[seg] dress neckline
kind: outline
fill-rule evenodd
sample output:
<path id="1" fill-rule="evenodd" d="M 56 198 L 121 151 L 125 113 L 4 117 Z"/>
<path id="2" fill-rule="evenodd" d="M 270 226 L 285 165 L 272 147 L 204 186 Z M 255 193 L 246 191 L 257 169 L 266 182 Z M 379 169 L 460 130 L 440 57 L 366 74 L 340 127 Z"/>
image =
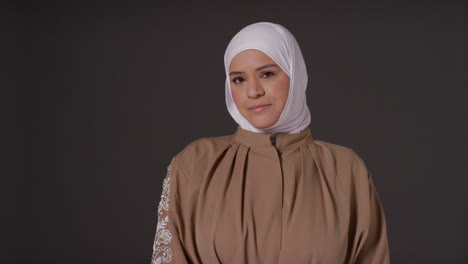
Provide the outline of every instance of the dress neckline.
<path id="1" fill-rule="evenodd" d="M 314 139 L 313 138 L 309 127 L 307 127 L 302 131 L 298 133 L 294 134 L 280 133 L 260 133 L 254 132 L 244 129 L 238 125 L 235 133 L 234 134 L 234 140 L 239 143 L 246 146 L 251 147 L 258 147 L 273 146 L 280 150 L 283 150 L 291 148 L 298 147 L 299 145 L 311 143 Z M 271 139 L 273 136 L 274 140 Z"/>

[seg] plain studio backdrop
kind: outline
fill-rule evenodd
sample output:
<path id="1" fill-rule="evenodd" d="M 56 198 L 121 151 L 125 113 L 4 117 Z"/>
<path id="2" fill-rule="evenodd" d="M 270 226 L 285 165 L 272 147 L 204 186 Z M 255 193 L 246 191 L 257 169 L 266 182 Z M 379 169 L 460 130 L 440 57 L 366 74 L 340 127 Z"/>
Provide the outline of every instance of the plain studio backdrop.
<path id="1" fill-rule="evenodd" d="M 157 2 L 130 6 L 122 2 L 86 5 L 82 2 L 68 5 L 38 2 L 2 8 L 3 36 L 15 41 L 4 49 L 3 63 L 6 70 L 15 71 L 5 79 L 2 89 L 2 136 L 8 143 L 2 147 L 2 158 L 9 173 L 2 176 L 2 263 L 149 263 L 157 221 L 157 207 L 167 166 L 174 155 L 190 142 L 201 137 L 221 136 L 234 133 L 237 125 L 228 113 L 225 104 L 223 55 L 228 42 L 243 27 L 254 22 L 267 21 L 281 24 L 290 30 L 299 42 L 308 68 L 309 79 L 307 97 L 312 117 L 310 127 L 314 138 L 350 147 L 363 157 L 376 185 L 386 215 L 392 263 L 468 263 L 467 202 L 468 173 L 467 166 L 468 105 L 467 6 L 461 3 L 417 4 L 331 4 L 282 2 L 177 3 Z"/>

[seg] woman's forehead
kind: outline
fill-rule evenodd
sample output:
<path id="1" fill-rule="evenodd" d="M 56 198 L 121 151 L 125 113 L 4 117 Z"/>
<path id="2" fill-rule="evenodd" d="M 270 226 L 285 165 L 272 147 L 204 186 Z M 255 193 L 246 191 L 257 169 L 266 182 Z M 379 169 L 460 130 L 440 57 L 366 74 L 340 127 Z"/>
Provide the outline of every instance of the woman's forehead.
<path id="1" fill-rule="evenodd" d="M 272 58 L 262 51 L 261 51 L 257 49 L 249 49 L 242 51 L 235 55 L 231 61 L 230 66 L 230 68 L 237 67 L 247 67 L 251 66 L 253 67 L 258 66 L 262 66 L 258 64 L 262 64 L 268 63 L 272 64 L 276 64 L 276 63 Z"/>

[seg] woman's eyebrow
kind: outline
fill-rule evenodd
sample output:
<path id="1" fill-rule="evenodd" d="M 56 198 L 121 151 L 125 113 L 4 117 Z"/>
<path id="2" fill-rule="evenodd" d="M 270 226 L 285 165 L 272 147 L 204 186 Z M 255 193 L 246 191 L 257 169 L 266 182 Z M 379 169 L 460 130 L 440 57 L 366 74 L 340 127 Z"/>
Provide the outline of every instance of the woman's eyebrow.
<path id="1" fill-rule="evenodd" d="M 274 64 L 268 64 L 263 66 L 262 66 L 256 69 L 256 71 L 259 71 L 266 68 L 274 66 L 272 67 L 278 67 L 278 65 Z"/>
<path id="2" fill-rule="evenodd" d="M 268 64 L 257 68 L 256 70 L 255 68 L 255 71 L 259 71 L 266 68 L 271 67 L 278 67 L 278 65 L 274 64 Z M 230 72 L 229 75 L 242 74 L 246 72 L 244 72 L 232 71 L 234 72 Z"/>

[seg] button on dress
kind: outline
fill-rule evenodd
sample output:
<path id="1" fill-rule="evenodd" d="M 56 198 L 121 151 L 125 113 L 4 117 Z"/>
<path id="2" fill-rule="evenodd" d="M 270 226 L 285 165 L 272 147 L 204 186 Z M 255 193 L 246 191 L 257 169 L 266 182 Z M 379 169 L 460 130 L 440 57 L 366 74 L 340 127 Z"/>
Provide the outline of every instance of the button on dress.
<path id="1" fill-rule="evenodd" d="M 238 126 L 234 135 L 198 139 L 189 144 L 172 158 L 163 182 L 162 193 L 158 208 L 158 220 L 153 248 L 152 263 L 173 263 L 182 264 L 195 263 L 216 264 L 220 263 L 315 264 L 363 263 L 368 264 L 390 263 L 389 250 L 384 212 L 370 174 L 360 156 L 350 148 L 314 139 L 309 128 L 297 134 L 285 134 L 257 133 L 246 130 Z"/>

